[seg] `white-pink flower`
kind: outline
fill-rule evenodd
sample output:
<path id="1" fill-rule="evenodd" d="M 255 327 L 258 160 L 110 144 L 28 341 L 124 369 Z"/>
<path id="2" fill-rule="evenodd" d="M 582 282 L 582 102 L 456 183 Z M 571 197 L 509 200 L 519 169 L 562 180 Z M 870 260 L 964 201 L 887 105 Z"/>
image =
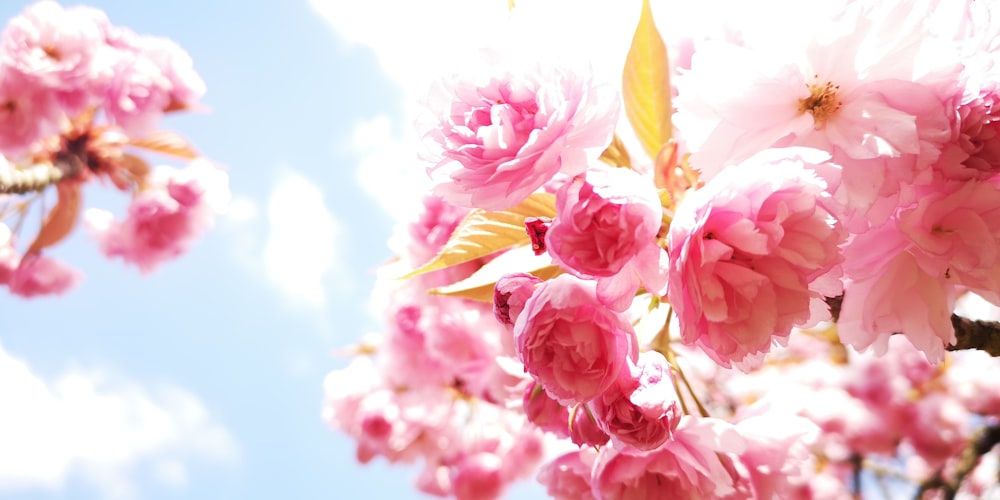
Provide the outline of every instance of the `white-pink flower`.
<path id="1" fill-rule="evenodd" d="M 846 236 L 836 221 L 836 207 L 825 190 L 826 184 L 809 169 L 824 164 L 829 157 L 822 151 L 800 148 L 766 150 L 724 171 L 700 190 L 688 195 L 678 208 L 669 232 L 670 272 L 668 295 L 680 323 L 681 336 L 685 343 L 697 345 L 722 366 L 748 369 L 755 366 L 775 341 L 783 343 L 794 326 L 807 325 L 829 317 L 823 297 L 839 295 L 839 281 L 830 275 L 841 259 L 838 246 Z"/>
<path id="2" fill-rule="evenodd" d="M 610 89 L 594 84 L 590 77 L 565 68 L 540 68 L 529 72 L 499 71 L 484 80 L 458 78 L 435 85 L 426 103 L 433 115 L 424 132 L 427 143 L 435 150 L 435 165 L 429 168 L 429 174 L 436 184 L 435 191 L 447 201 L 459 206 L 498 210 L 516 205 L 560 172 L 571 175 L 581 173 L 609 142 L 617 120 L 618 102 Z"/>

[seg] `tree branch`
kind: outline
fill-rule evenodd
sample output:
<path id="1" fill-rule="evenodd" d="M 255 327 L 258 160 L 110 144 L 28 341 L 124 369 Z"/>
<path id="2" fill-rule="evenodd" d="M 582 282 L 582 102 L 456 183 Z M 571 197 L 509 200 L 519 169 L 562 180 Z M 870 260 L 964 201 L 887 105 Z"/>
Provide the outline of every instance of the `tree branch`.
<path id="1" fill-rule="evenodd" d="M 37 164 L 24 169 L 18 169 L 0 170 L 0 195 L 7 194 L 23 194 L 35 191 L 41 191 L 66 177 L 67 171 L 54 165 L 48 164 Z"/>
<path id="2" fill-rule="evenodd" d="M 973 320 L 952 314 L 951 321 L 956 337 L 956 343 L 945 347 L 948 351 L 953 351 L 976 349 L 981 350 L 995 357 L 1000 357 L 1000 322 L 979 320 Z M 843 295 L 835 297 L 829 297 L 825 299 L 829 307 L 833 321 L 839 320 L 843 298 Z"/>

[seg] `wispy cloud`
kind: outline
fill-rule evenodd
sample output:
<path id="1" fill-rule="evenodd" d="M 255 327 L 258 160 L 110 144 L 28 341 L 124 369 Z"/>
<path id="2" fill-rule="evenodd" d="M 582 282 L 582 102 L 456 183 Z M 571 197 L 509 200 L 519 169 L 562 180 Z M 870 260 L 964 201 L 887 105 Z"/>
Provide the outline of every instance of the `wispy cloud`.
<path id="1" fill-rule="evenodd" d="M 13 356 L 0 347 L 0 400 L 5 408 L 0 413 L 0 491 L 21 491 L 29 489 L 60 489 L 70 477 L 81 477 L 96 487 L 106 499 L 139 497 L 139 488 L 133 475 L 139 465 L 149 465 L 161 483 L 172 486 L 184 486 L 190 462 L 204 461 L 231 464 L 240 458 L 237 445 L 225 427 L 215 420 L 197 397 L 184 389 L 169 384 L 141 385 L 106 370 L 70 370 L 50 380 L 35 374 L 26 362 Z"/>
<path id="2" fill-rule="evenodd" d="M 299 173 L 288 173 L 274 186 L 267 203 L 268 236 L 263 255 L 267 275 L 290 300 L 318 308 L 325 305 L 327 294 L 326 284 L 340 262 L 336 240 L 342 230 L 341 225 L 326 206 L 321 189 Z"/>

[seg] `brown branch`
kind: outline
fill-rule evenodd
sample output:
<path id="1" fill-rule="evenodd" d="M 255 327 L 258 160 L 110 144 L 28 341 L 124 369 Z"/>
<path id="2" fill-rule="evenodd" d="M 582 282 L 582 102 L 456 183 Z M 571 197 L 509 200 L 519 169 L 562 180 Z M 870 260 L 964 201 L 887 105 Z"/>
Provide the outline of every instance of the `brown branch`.
<path id="1" fill-rule="evenodd" d="M 24 169 L 18 169 L 0 170 L 0 195 L 7 194 L 24 194 L 30 192 L 41 191 L 66 177 L 66 170 L 50 164 L 38 164 Z"/>
<path id="2" fill-rule="evenodd" d="M 1000 357 L 1000 322 L 979 320 L 973 320 L 952 314 L 951 322 L 955 331 L 956 341 L 954 345 L 945 346 L 947 350 L 952 351 L 975 349 L 981 350 L 995 357 Z M 835 297 L 829 297 L 825 300 L 829 307 L 833 321 L 838 321 L 843 300 L 843 295 Z"/>

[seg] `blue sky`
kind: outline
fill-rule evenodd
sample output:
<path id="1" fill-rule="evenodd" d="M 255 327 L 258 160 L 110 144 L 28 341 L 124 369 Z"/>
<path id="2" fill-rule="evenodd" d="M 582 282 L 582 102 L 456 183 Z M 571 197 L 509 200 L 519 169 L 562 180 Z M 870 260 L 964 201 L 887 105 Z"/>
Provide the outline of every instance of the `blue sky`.
<path id="1" fill-rule="evenodd" d="M 378 325 L 366 309 L 374 268 L 391 256 L 386 244 L 393 221 L 357 184 L 355 170 L 362 157 L 352 142 L 356 124 L 380 115 L 398 116 L 405 97 L 381 72 L 370 49 L 344 42 L 306 1 L 257 3 L 231 1 L 137 2 L 89 1 L 107 13 L 114 24 L 174 39 L 189 51 L 209 90 L 203 101 L 212 111 L 169 120 L 168 126 L 191 138 L 204 154 L 228 167 L 237 208 L 187 255 L 147 276 L 101 256 L 82 230 L 53 252 L 87 273 L 84 284 L 65 297 L 28 301 L 0 295 L 0 393 L 7 397 L 0 424 L 0 492 L 1 498 L 206 498 L 411 498 L 410 473 L 378 463 L 362 468 L 354 463 L 352 442 L 327 428 L 320 418 L 323 375 L 346 362 L 330 354 Z M 320 259 L 308 275 L 278 279 L 265 254 L 283 257 L 296 249 L 309 259 Z M 90 202 L 119 211 L 123 201 L 98 191 L 86 193 Z M 0 18 L 9 19 L 29 2 L 0 3 Z M 309 249 L 316 242 L 331 254 L 325 260 Z M 291 243 L 269 247 L 272 235 Z"/>
<path id="2" fill-rule="evenodd" d="M 376 267 L 392 257 L 386 242 L 396 221 L 405 217 L 426 182 L 412 125 L 417 99 L 433 77 L 460 66 L 476 47 L 499 43 L 536 52 L 543 48 L 593 56 L 595 69 L 617 79 L 637 12 L 638 0 L 621 3 L 536 2 L 520 1 L 512 16 L 505 0 L 380 0 L 376 1 L 312 0 L 249 2 L 230 0 L 158 2 L 95 0 L 86 4 L 103 9 L 114 24 L 175 40 L 190 53 L 209 90 L 202 102 L 212 111 L 170 118 L 166 125 L 191 139 L 203 154 L 229 169 L 232 209 L 189 254 L 147 276 L 119 262 L 105 260 L 82 230 L 52 252 L 87 273 L 85 283 L 65 297 L 26 301 L 0 294 L 0 399 L 0 498 L 37 499 L 276 499 L 422 498 L 410 486 L 415 469 L 390 467 L 380 460 L 363 467 L 355 464 L 353 441 L 327 428 L 320 418 L 323 376 L 349 361 L 333 353 L 380 326 L 368 303 Z M 125 199 L 94 188 L 86 193 L 89 204 L 121 213 Z M 508 492 L 510 498 L 540 497 L 540 486 L 527 483 Z M 9 19 L 30 2 L 0 2 L 0 18 Z M 520 36 L 511 36 L 505 22 L 518 23 Z"/>

